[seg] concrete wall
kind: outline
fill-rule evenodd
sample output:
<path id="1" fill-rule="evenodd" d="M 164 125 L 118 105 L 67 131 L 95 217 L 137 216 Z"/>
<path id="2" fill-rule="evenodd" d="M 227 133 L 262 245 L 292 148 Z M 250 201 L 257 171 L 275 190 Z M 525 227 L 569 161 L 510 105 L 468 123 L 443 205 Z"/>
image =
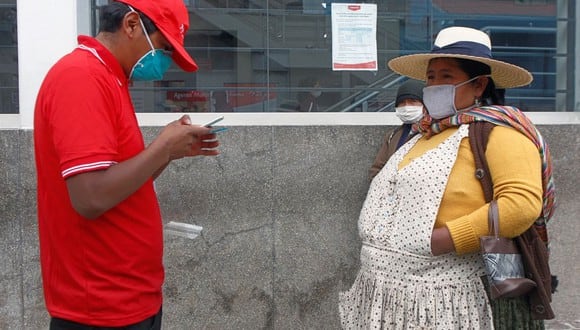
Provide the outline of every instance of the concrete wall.
<path id="1" fill-rule="evenodd" d="M 337 293 L 350 287 L 357 270 L 360 245 L 357 233 L 357 218 L 368 187 L 367 170 L 387 128 L 375 126 L 245 126 L 232 128 L 221 136 L 222 154 L 216 158 L 200 158 L 173 162 L 156 183 L 165 222 L 174 221 L 193 223 L 204 227 L 203 235 L 194 240 L 167 236 L 165 250 L 166 279 L 163 329 L 338 329 Z M 37 238 L 34 167 L 31 130 L 5 130 L 0 132 L 0 321 L 0 329 L 47 329 L 48 319 L 42 295 Z M 557 319 L 548 323 L 548 329 L 580 328 L 580 273 L 578 229 L 580 181 L 577 167 L 580 162 L 580 125 L 556 125 L 539 127 L 552 147 L 558 196 L 558 210 L 550 225 L 553 272 L 560 277 L 560 290 L 553 298 Z M 159 128 L 143 128 L 146 139 L 151 140 Z"/>

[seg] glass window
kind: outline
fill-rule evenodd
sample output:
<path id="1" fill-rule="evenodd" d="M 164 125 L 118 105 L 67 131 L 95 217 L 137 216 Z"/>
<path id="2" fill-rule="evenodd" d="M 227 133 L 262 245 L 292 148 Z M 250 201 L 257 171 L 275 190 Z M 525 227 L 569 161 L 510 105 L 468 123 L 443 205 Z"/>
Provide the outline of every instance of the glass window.
<path id="1" fill-rule="evenodd" d="M 332 2 L 359 2 L 363 1 L 275 0 L 184 0 L 190 11 L 190 27 L 185 40 L 187 49 L 200 66 L 195 74 L 185 73 L 173 66 L 161 82 L 134 83 L 131 90 L 138 112 L 292 112 L 393 111 L 393 97 L 402 78 L 387 69 L 387 61 L 395 56 L 429 51 L 438 31 L 448 26 L 459 25 L 475 27 L 491 35 L 494 57 L 527 68 L 534 76 L 534 81 L 529 87 L 507 90 L 506 103 L 515 105 L 526 111 L 555 111 L 557 90 L 575 90 L 569 86 L 556 86 L 557 69 L 573 72 L 572 63 L 556 64 L 559 36 L 569 31 L 557 31 L 557 6 L 567 4 L 555 0 L 529 1 L 500 0 L 483 2 L 475 0 L 399 0 L 364 1 L 377 4 L 377 47 L 379 66 L 378 71 L 333 71 L 331 67 L 332 57 L 332 32 L 330 8 Z"/>
<path id="2" fill-rule="evenodd" d="M 11 1 L 0 1 L 0 114 L 12 114 L 19 113 L 18 84 L 18 56 L 17 43 L 16 0 Z"/>

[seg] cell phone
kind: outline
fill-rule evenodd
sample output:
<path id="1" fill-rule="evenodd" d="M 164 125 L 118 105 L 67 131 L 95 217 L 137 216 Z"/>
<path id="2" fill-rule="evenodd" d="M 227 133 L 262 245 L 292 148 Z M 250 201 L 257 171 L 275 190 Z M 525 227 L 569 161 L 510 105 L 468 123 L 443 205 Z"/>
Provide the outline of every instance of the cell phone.
<path id="1" fill-rule="evenodd" d="M 206 127 L 210 127 L 215 124 L 224 119 L 224 116 L 221 116 L 216 118 L 204 125 L 202 126 Z M 219 133 L 227 130 L 229 128 L 225 127 L 221 127 L 217 128 L 213 128 L 210 132 L 212 134 Z"/>
<path id="2" fill-rule="evenodd" d="M 220 128 L 215 128 L 211 130 L 210 129 L 210 134 L 214 134 L 222 132 L 228 130 L 228 128 L 226 127 L 218 127 Z"/>
<path id="3" fill-rule="evenodd" d="M 202 126 L 206 127 L 209 127 L 215 124 L 224 119 L 224 116 L 219 116 L 221 117 L 218 117 L 207 123 Z"/>

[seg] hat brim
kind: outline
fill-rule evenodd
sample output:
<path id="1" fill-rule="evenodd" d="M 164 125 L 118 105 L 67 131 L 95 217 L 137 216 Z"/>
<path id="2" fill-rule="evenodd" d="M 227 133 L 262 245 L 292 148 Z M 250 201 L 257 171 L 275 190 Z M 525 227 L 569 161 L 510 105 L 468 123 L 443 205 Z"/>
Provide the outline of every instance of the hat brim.
<path id="1" fill-rule="evenodd" d="M 461 58 L 483 63 L 487 65 L 491 68 L 491 76 L 497 88 L 511 88 L 520 87 L 528 85 L 533 81 L 533 77 L 530 72 L 518 66 L 501 61 L 482 57 L 457 54 L 452 54 L 438 53 L 436 54 L 414 54 L 401 56 L 390 60 L 387 65 L 391 70 L 399 74 L 415 79 L 425 81 L 428 64 L 431 59 L 438 58 Z"/>
<path id="2" fill-rule="evenodd" d="M 162 28 L 158 27 L 159 30 L 163 35 L 168 42 L 172 45 L 173 49 L 172 58 L 177 65 L 183 70 L 188 72 L 192 72 L 198 70 L 198 65 L 188 53 L 184 47 L 180 42 L 173 38 Z"/>

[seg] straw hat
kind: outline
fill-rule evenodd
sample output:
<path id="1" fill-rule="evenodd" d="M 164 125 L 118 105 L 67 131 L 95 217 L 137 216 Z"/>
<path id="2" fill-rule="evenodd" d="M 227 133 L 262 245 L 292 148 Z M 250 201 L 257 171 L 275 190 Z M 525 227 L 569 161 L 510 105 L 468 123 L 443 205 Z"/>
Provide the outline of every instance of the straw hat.
<path id="1" fill-rule="evenodd" d="M 429 60 L 441 57 L 461 58 L 480 62 L 488 65 L 491 69 L 491 76 L 497 88 L 511 88 L 524 86 L 530 84 L 533 78 L 530 72 L 518 66 L 501 61 L 492 59 L 491 52 L 491 42 L 489 36 L 482 31 L 466 27 L 451 27 L 441 30 L 437 36 L 433 48 L 430 53 L 406 55 L 392 59 L 388 63 L 389 68 L 395 72 L 408 77 L 424 81 L 426 78 L 426 73 Z"/>

